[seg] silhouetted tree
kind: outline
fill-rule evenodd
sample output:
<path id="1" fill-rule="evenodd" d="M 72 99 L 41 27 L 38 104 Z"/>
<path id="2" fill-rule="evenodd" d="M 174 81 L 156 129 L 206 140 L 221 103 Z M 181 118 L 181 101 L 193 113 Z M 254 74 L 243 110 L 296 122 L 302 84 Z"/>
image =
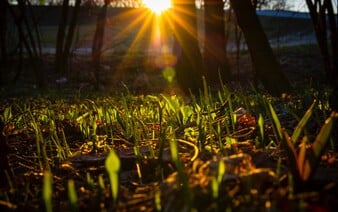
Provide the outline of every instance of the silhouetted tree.
<path id="1" fill-rule="evenodd" d="M 228 60 L 225 47 L 226 47 L 225 26 L 224 15 L 224 4 L 223 0 L 204 0 L 205 22 L 205 36 L 204 49 L 203 54 L 206 71 L 205 75 L 207 80 L 211 83 L 219 82 L 219 76 L 223 80 L 230 80 L 231 74 Z"/>
<path id="2" fill-rule="evenodd" d="M 80 8 L 81 0 L 76 0 L 75 3 L 74 7 L 72 11 L 71 17 L 67 31 L 67 27 L 69 12 L 70 5 L 69 4 L 69 0 L 63 0 L 61 16 L 60 15 L 58 30 L 57 35 L 56 46 L 55 65 L 55 69 L 57 73 L 60 73 L 65 74 L 68 68 L 68 62 L 71 46 L 73 42 L 74 35 L 76 26 L 77 26 L 77 22 L 79 10 Z"/>
<path id="3" fill-rule="evenodd" d="M 7 64 L 7 49 L 6 45 L 7 41 L 7 9 L 8 5 L 7 1 L 2 0 L 1 2 L 0 0 L 0 63 L 3 64 L 0 68 L 0 86 L 2 85 L 3 81 L 3 73 L 5 70 L 5 64 Z"/>
<path id="4" fill-rule="evenodd" d="M 99 84 L 100 70 L 100 63 L 102 50 L 104 38 L 105 26 L 106 24 L 107 8 L 111 0 L 104 0 L 104 4 L 100 10 L 97 17 L 96 29 L 93 40 L 92 49 L 92 58 L 94 66 L 94 73 L 96 81 L 96 88 L 98 89 Z"/>
<path id="5" fill-rule="evenodd" d="M 288 80 L 281 70 L 280 65 L 276 59 L 270 46 L 267 38 L 256 14 L 255 9 L 253 5 L 250 0 L 229 0 L 236 16 L 237 22 L 239 26 L 242 30 L 250 53 L 256 76 L 270 94 L 275 95 L 280 95 L 285 92 L 291 92 L 291 86 Z"/>
<path id="6" fill-rule="evenodd" d="M 5 125 L 4 120 L 1 118 L 4 118 L 0 116 L 0 189 L 5 188 L 7 188 L 9 185 L 8 177 L 12 177 L 11 174 L 11 170 L 8 157 L 9 153 L 9 148 L 6 137 L 4 133 Z M 0 112 L 4 112 L 2 111 L 0 111 Z"/>
<path id="7" fill-rule="evenodd" d="M 0 32 L 1 46 L 1 56 L 2 68 L 7 72 L 12 71 L 9 68 L 9 59 L 10 55 L 8 52 L 9 47 L 7 42 L 8 38 L 7 25 L 9 23 L 13 23 L 16 30 L 14 33 L 15 37 L 17 37 L 17 43 L 18 44 L 14 45 L 13 51 L 16 55 L 12 58 L 18 59 L 17 71 L 14 75 L 13 82 L 16 82 L 20 76 L 23 70 L 23 58 L 25 57 L 23 49 L 25 49 L 27 55 L 32 69 L 34 73 L 38 87 L 44 87 L 44 74 L 42 70 L 41 51 L 41 46 L 40 35 L 36 21 L 34 12 L 31 9 L 31 3 L 27 0 L 18 0 L 16 5 L 10 5 L 8 0 L 3 0 L 1 3 L 1 12 L 5 12 L 0 15 L 5 19 L 1 19 L 1 28 Z"/>
<path id="8" fill-rule="evenodd" d="M 318 45 L 319 46 L 323 62 L 327 80 L 330 84 L 338 86 L 338 30 L 337 17 L 334 12 L 333 5 L 333 0 L 326 0 L 322 1 L 318 0 L 306 0 L 307 5 L 309 10 L 312 22 L 314 27 Z M 327 35 L 329 31 L 329 36 Z"/>
<path id="9" fill-rule="evenodd" d="M 198 43 L 197 26 L 195 0 L 172 0 L 174 17 L 172 17 L 174 22 L 174 32 L 176 43 L 177 50 L 178 54 L 178 61 L 176 67 L 176 75 L 179 86 L 188 94 L 190 90 L 193 93 L 198 94 L 200 88 L 202 88 L 202 84 L 203 66 L 202 57 Z"/>

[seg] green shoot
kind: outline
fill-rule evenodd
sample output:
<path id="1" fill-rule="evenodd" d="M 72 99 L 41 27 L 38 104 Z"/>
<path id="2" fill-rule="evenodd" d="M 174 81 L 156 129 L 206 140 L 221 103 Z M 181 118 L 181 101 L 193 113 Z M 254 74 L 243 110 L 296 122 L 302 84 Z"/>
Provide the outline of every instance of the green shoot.
<path id="1" fill-rule="evenodd" d="M 300 135 L 303 130 L 304 127 L 307 123 L 311 116 L 313 112 L 314 106 L 316 105 L 316 101 L 314 101 L 310 107 L 306 112 L 302 119 L 300 120 L 293 133 L 291 137 L 293 142 L 297 142 Z"/>
<path id="2" fill-rule="evenodd" d="M 264 143 L 264 138 L 265 140 L 264 135 L 264 120 L 262 115 L 260 114 L 259 113 L 258 123 L 259 133 L 260 131 L 261 143 L 264 147 L 265 146 Z"/>
<path id="3" fill-rule="evenodd" d="M 70 208 L 72 212 L 74 212 L 78 211 L 77 204 L 77 196 L 75 187 L 74 180 L 69 180 L 68 183 L 68 197 L 70 205 Z"/>
<path id="4" fill-rule="evenodd" d="M 98 177 L 98 182 L 100 190 L 103 191 L 105 190 L 105 185 L 104 181 L 103 176 L 101 173 Z"/>
<path id="5" fill-rule="evenodd" d="M 219 197 L 219 188 L 222 182 L 224 174 L 225 174 L 225 164 L 223 160 L 219 160 L 217 174 L 217 176 L 212 177 L 212 181 L 211 184 L 212 188 L 213 198 L 216 199 Z"/>
<path id="6" fill-rule="evenodd" d="M 274 130 L 275 130 L 277 139 L 279 141 L 281 141 L 282 137 L 281 126 L 279 119 L 272 105 L 270 104 L 272 103 L 268 103 L 269 109 L 270 114 L 272 118 Z"/>
<path id="7" fill-rule="evenodd" d="M 324 152 L 329 140 L 334 124 L 335 120 L 338 118 L 338 114 L 336 112 L 332 112 L 331 116 L 327 119 L 321 129 L 312 145 L 309 152 L 306 148 L 308 142 L 308 138 L 305 136 L 302 140 L 299 153 L 298 154 L 296 148 L 292 140 L 292 139 L 284 129 L 284 145 L 287 151 L 291 166 L 291 172 L 295 181 L 296 185 L 300 186 L 309 181 L 313 175 L 319 163 L 321 157 Z"/>
<path id="8" fill-rule="evenodd" d="M 95 188 L 94 185 L 94 181 L 89 172 L 87 172 L 86 175 L 86 180 L 89 188 L 92 190 Z"/>
<path id="9" fill-rule="evenodd" d="M 52 186 L 53 182 L 52 175 L 49 171 L 46 171 L 43 176 L 43 188 L 42 193 L 44 202 L 46 209 L 47 212 L 51 212 L 53 211 L 52 206 L 52 190 L 53 192 Z"/>
<path id="10" fill-rule="evenodd" d="M 185 202 L 191 210 L 192 206 L 192 195 L 189 186 L 187 177 L 184 171 L 184 166 L 180 160 L 179 155 L 179 153 L 177 141 L 175 138 L 171 138 L 169 142 L 170 143 L 170 147 L 171 155 L 173 161 L 177 169 L 178 175 L 180 180 L 182 184 L 182 188 L 184 193 Z"/>
<path id="11" fill-rule="evenodd" d="M 216 199 L 218 198 L 219 194 L 219 185 L 217 181 L 217 178 L 216 177 L 212 177 L 211 185 L 212 189 L 212 195 L 213 199 L 217 200 Z"/>
<path id="12" fill-rule="evenodd" d="M 155 203 L 156 211 L 162 211 L 161 200 L 161 190 L 159 189 L 157 189 L 155 193 Z"/>
<path id="13" fill-rule="evenodd" d="M 114 205 L 116 205 L 118 196 L 119 184 L 119 180 L 120 164 L 120 160 L 117 154 L 112 150 L 107 157 L 105 161 L 105 167 L 108 173 L 110 181 L 112 197 L 113 197 L 113 201 Z"/>

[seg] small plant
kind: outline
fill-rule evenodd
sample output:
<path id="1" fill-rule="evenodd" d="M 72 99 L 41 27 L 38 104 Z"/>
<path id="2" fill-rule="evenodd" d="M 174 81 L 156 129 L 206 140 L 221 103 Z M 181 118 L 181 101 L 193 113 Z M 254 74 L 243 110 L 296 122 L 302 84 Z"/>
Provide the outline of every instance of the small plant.
<path id="1" fill-rule="evenodd" d="M 36 144 L 37 152 L 37 156 L 40 169 L 43 170 L 45 169 L 50 170 L 50 168 L 47 154 L 46 149 L 46 142 L 44 138 L 40 124 L 40 122 L 36 119 L 31 111 L 29 111 L 28 114 L 29 114 L 31 119 L 29 124 L 33 129 L 35 133 Z"/>
<path id="2" fill-rule="evenodd" d="M 192 117 L 192 116 L 194 112 L 192 107 L 188 105 L 184 105 L 180 102 L 180 98 L 179 98 L 175 96 L 168 97 L 164 95 L 161 95 L 164 100 L 163 105 L 164 111 L 168 114 L 165 114 L 169 116 L 174 116 L 174 121 L 180 126 L 178 127 L 182 127 L 184 126 L 191 121 Z"/>
<path id="3" fill-rule="evenodd" d="M 111 151 L 107 157 L 105 163 L 105 167 L 108 173 L 110 181 L 112 197 L 113 197 L 113 202 L 116 207 L 117 202 L 119 186 L 119 180 L 120 164 L 120 160 L 118 156 L 115 152 L 116 151 Z"/>
<path id="4" fill-rule="evenodd" d="M 282 135 L 280 120 L 279 119 L 276 112 L 275 111 L 272 105 L 270 104 L 272 103 L 268 103 L 269 111 L 269 113 L 271 117 L 273 125 L 272 124 L 274 131 L 274 133 L 276 137 L 277 141 L 281 141 L 283 136 Z"/>
<path id="5" fill-rule="evenodd" d="M 77 196 L 75 186 L 74 180 L 69 180 L 68 183 L 68 196 L 70 207 L 72 212 L 78 211 L 77 204 Z"/>
<path id="6" fill-rule="evenodd" d="M 189 185 L 187 176 L 185 172 L 184 171 L 184 166 L 181 161 L 179 155 L 178 143 L 177 140 L 173 134 L 169 141 L 171 154 L 172 159 L 177 169 L 179 179 L 182 186 L 183 191 L 184 195 L 183 197 L 186 205 L 189 209 L 192 209 L 192 194 Z"/>
<path id="7" fill-rule="evenodd" d="M 329 118 L 327 118 L 324 124 L 321 128 L 320 131 L 311 145 L 308 147 L 309 140 L 307 136 L 305 136 L 301 139 L 298 152 L 295 146 L 305 125 L 308 121 L 311 115 L 314 108 L 314 102 L 311 106 L 300 121 L 290 137 L 286 130 L 282 130 L 283 135 L 282 146 L 286 149 L 290 163 L 291 169 L 291 173 L 297 188 L 301 188 L 304 185 L 311 180 L 311 178 L 315 172 L 321 158 L 327 146 L 335 121 L 338 117 L 338 112 L 332 112 Z"/>
<path id="8" fill-rule="evenodd" d="M 219 160 L 217 174 L 217 176 L 214 176 L 212 179 L 212 184 L 211 182 L 213 197 L 216 201 L 219 197 L 219 188 L 222 182 L 224 174 L 226 169 L 225 164 L 223 160 Z"/>
<path id="9" fill-rule="evenodd" d="M 53 178 L 52 174 L 48 171 L 47 170 L 44 174 L 43 179 L 43 191 L 42 189 L 43 200 L 46 208 L 46 212 L 52 212 L 52 194 L 53 190 L 52 186 L 53 182 Z"/>
<path id="10" fill-rule="evenodd" d="M 258 122 L 258 126 L 260 135 L 261 145 L 264 146 L 265 146 L 264 135 L 264 120 L 262 115 L 260 113 L 259 115 Z"/>

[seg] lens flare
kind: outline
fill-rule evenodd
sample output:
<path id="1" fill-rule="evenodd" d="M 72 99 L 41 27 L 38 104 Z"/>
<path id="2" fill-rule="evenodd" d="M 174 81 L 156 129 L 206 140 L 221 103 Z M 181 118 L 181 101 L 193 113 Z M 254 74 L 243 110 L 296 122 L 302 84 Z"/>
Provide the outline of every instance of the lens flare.
<path id="1" fill-rule="evenodd" d="M 169 67 L 165 68 L 162 72 L 162 75 L 165 80 L 167 80 L 168 83 L 172 83 L 174 79 L 176 74 L 175 69 L 171 67 Z"/>

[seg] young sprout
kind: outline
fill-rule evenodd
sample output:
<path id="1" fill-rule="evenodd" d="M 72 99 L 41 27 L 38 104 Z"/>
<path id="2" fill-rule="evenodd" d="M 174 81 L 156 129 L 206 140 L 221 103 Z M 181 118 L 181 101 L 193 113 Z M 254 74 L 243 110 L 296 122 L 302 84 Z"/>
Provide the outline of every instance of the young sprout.
<path id="1" fill-rule="evenodd" d="M 264 120 L 262 115 L 260 114 L 259 113 L 258 124 L 259 130 L 261 138 L 261 145 L 265 146 L 264 143 Z"/>
<path id="2" fill-rule="evenodd" d="M 117 154 L 112 150 L 108 155 L 105 162 L 105 167 L 108 173 L 110 181 L 113 200 L 114 205 L 116 205 L 118 196 L 119 184 L 119 180 L 120 164 L 120 160 Z"/>
<path id="3" fill-rule="evenodd" d="M 222 182 L 224 174 L 225 174 L 225 164 L 223 160 L 219 160 L 217 174 L 217 176 L 215 176 L 212 178 L 211 187 L 212 185 L 213 198 L 216 199 L 219 197 L 219 188 Z"/>
<path id="4" fill-rule="evenodd" d="M 283 129 L 284 137 L 283 144 L 286 149 L 290 162 L 291 168 L 291 173 L 294 179 L 297 188 L 302 188 L 302 186 L 310 180 L 314 173 L 320 161 L 321 157 L 325 150 L 332 132 L 335 122 L 338 117 L 338 113 L 332 112 L 329 118 L 327 118 L 309 149 L 307 149 L 308 137 L 304 136 L 301 143 L 299 152 L 297 151 L 293 141 L 287 132 Z"/>
<path id="5" fill-rule="evenodd" d="M 77 204 L 77 196 L 75 187 L 74 180 L 69 180 L 68 183 L 68 195 L 70 206 L 72 212 L 78 211 Z"/>
<path id="6" fill-rule="evenodd" d="M 269 109 L 269 110 L 273 123 L 274 130 L 278 141 L 281 141 L 283 137 L 281 129 L 281 125 L 278 117 L 272 105 L 270 104 L 272 103 L 268 103 Z"/>
<path id="7" fill-rule="evenodd" d="M 52 174 L 48 171 L 47 170 L 44 174 L 43 181 L 43 189 L 42 193 L 44 202 L 46 208 L 46 212 L 52 212 L 52 190 L 53 178 Z"/>
<path id="8" fill-rule="evenodd" d="M 162 211 L 161 200 L 161 191 L 159 188 L 157 191 L 156 189 L 155 196 L 155 206 L 157 211 Z"/>
<path id="9" fill-rule="evenodd" d="M 171 156 L 174 163 L 177 169 L 178 174 L 182 187 L 184 194 L 184 200 L 187 205 L 191 210 L 192 206 L 192 194 L 189 186 L 187 177 L 185 172 L 184 171 L 184 166 L 181 161 L 179 155 L 178 143 L 175 137 L 173 138 L 171 138 L 169 142 L 170 146 Z"/>

